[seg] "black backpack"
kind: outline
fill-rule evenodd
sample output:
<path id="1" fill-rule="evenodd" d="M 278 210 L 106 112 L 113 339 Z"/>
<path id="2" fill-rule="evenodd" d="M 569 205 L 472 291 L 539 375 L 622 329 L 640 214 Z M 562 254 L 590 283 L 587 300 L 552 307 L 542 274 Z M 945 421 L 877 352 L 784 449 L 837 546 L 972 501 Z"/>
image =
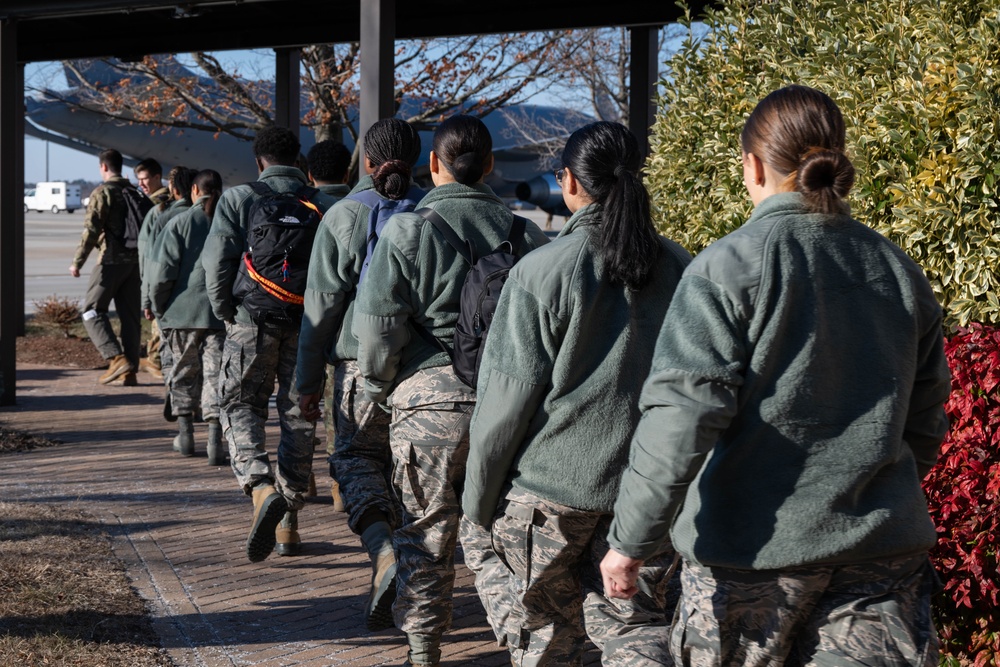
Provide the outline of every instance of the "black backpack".
<path id="1" fill-rule="evenodd" d="M 255 323 L 270 323 L 289 328 L 297 328 L 301 321 L 309 260 L 322 212 L 311 201 L 318 193 L 317 189 L 304 185 L 292 194 L 275 193 L 266 183 L 256 181 L 248 184 L 258 196 L 249 209 L 247 234 L 248 250 L 244 253 L 233 287 L 234 298 L 239 301 Z"/>
<path id="2" fill-rule="evenodd" d="M 455 375 L 471 388 L 476 388 L 483 347 L 497 307 L 501 291 L 511 269 L 518 260 L 518 252 L 527 222 L 525 218 L 514 215 L 507 238 L 500 246 L 482 257 L 477 257 L 472 243 L 468 241 L 463 242 L 437 212 L 429 208 L 424 208 L 415 212 L 430 222 L 470 265 L 460 296 L 460 311 L 453 338 L 454 350 L 450 350 L 422 326 L 417 325 L 417 331 L 426 340 L 442 348 L 451 357 Z"/>
<path id="3" fill-rule="evenodd" d="M 138 245 L 139 234 L 146 214 L 153 208 L 154 204 L 151 199 L 141 192 L 130 183 L 121 187 L 122 194 L 126 205 L 126 212 L 123 233 L 120 240 L 125 249 L 136 249 Z"/>

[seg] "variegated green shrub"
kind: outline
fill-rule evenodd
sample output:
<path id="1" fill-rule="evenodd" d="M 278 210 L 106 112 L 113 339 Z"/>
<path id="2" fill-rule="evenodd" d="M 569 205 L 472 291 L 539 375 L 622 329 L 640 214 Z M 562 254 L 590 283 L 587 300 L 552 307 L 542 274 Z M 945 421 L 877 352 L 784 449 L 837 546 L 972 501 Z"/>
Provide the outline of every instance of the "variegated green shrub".
<path id="1" fill-rule="evenodd" d="M 850 200 L 856 217 L 895 241 L 925 268 L 951 324 L 1000 321 L 1000 303 L 997 298 L 1000 242 L 997 190 L 1000 177 L 1000 0 L 868 0 L 860 3 L 837 0 L 730 0 L 704 18 L 710 31 L 688 39 L 668 64 L 668 75 L 653 135 L 653 153 L 647 166 L 648 182 L 661 230 L 695 252 L 744 223 L 752 208 L 743 186 L 738 138 L 746 118 L 759 99 L 785 84 L 802 83 L 822 90 L 836 99 L 848 123 L 848 149 L 859 174 Z"/>

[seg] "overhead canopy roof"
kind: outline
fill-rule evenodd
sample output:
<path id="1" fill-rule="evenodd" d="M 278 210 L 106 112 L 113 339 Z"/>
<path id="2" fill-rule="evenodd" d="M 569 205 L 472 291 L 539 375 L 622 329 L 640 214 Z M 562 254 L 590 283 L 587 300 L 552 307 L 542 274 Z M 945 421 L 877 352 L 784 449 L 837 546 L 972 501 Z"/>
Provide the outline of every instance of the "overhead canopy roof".
<path id="1" fill-rule="evenodd" d="M 158 0 L 11 0 L 0 3 L 0 19 L 18 19 L 18 60 L 22 62 L 110 56 L 137 58 L 147 54 L 270 47 L 274 48 L 359 40 L 360 4 L 367 0 L 196 0 L 178 3 Z M 396 3 L 395 39 L 626 25 L 630 26 L 657 25 L 675 22 L 682 12 L 671 0 L 486 0 L 418 0 Z M 690 2 L 698 12 L 705 2 Z"/>

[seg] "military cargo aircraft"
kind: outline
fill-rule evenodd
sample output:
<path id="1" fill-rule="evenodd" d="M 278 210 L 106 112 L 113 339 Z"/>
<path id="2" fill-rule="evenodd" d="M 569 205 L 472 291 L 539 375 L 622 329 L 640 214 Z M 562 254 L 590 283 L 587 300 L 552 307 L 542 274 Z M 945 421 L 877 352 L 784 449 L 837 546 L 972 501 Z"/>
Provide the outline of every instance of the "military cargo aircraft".
<path id="1" fill-rule="evenodd" d="M 196 129 L 162 128 L 139 122 L 129 123 L 114 119 L 98 111 L 83 82 L 72 68 L 65 68 L 68 90 L 46 90 L 26 96 L 26 134 L 61 145 L 95 153 L 104 148 L 114 148 L 135 161 L 148 157 L 156 158 L 166 170 L 175 165 L 216 169 L 227 185 L 255 180 L 257 175 L 249 143 L 231 135 Z M 593 119 L 577 111 L 547 106 L 516 104 L 496 110 L 482 118 L 494 138 L 495 167 L 487 182 L 503 198 L 531 204 L 551 213 L 566 214 L 560 190 L 552 174 L 556 155 L 570 132 Z M 80 61 L 73 64 L 90 80 L 112 85 L 121 80 L 124 74 L 103 61 Z M 432 131 L 421 131 L 423 151 L 414 176 L 429 186 L 428 160 Z M 198 76 L 175 61 L 169 61 L 176 76 Z M 399 115 L 404 118 L 420 101 L 403 99 Z M 311 132 L 302 132 L 303 153 L 315 143 Z M 353 149 L 353 139 L 345 132 L 344 143 Z M 214 82 L 202 76 L 202 83 L 211 88 Z M 216 88 L 212 94 L 220 96 L 224 93 Z M 303 110 L 309 102 L 303 97 Z"/>

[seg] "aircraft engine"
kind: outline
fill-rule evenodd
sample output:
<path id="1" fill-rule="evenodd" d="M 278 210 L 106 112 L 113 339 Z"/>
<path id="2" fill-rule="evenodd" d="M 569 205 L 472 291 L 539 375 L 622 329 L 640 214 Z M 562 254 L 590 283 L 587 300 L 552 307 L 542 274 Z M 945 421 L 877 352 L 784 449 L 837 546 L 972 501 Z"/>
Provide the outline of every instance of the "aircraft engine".
<path id="1" fill-rule="evenodd" d="M 561 189 L 552 173 L 547 172 L 542 175 L 518 184 L 515 191 L 516 196 L 519 200 L 533 204 L 547 211 L 552 211 L 565 208 Z"/>

